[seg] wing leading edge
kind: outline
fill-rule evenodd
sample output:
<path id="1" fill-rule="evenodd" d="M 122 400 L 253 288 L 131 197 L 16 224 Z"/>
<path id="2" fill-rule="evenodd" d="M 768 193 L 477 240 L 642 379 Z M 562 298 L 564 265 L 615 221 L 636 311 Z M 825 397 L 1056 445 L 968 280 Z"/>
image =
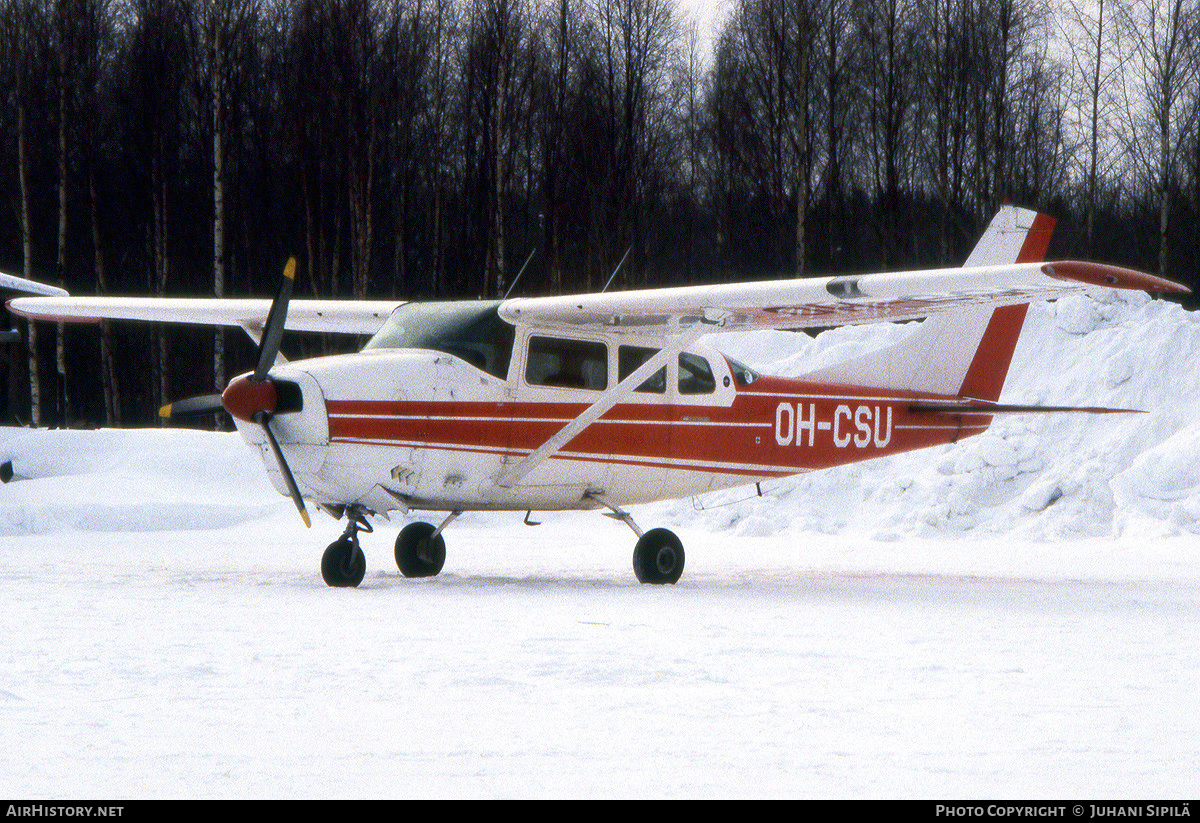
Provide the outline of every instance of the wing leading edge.
<path id="1" fill-rule="evenodd" d="M 223 325 L 243 328 L 253 336 L 261 330 L 270 308 L 270 299 L 87 297 L 58 296 L 54 297 L 23 297 L 10 300 L 7 305 L 13 313 L 30 319 L 64 322 L 97 322 L 104 319 L 203 325 Z M 366 335 L 373 334 L 394 309 L 406 301 L 293 300 L 290 304 L 286 327 L 290 331 L 345 333 Z"/>

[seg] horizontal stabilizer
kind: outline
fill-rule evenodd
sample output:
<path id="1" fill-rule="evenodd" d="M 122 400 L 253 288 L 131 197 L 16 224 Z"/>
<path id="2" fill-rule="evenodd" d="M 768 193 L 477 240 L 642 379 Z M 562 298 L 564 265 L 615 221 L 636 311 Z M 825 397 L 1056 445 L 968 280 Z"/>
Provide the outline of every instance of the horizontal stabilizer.
<path id="1" fill-rule="evenodd" d="M 984 413 L 990 415 L 1008 413 L 1077 413 L 1102 414 L 1147 413 L 1143 410 L 1097 407 L 1047 406 L 1031 405 L 1003 404 L 973 401 L 958 403 L 939 402 L 935 403 L 915 403 L 909 406 L 909 410 L 914 413 L 925 413 L 947 415 L 955 415 L 967 413 Z"/>

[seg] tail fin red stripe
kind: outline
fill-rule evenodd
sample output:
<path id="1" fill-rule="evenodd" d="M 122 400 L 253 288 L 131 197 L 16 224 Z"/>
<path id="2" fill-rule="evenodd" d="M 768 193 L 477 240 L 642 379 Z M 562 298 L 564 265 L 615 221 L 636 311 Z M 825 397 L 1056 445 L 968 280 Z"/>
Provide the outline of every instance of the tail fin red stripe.
<path id="1" fill-rule="evenodd" d="M 1028 308 L 1028 303 L 995 309 L 959 391 L 959 396 L 996 402 L 1003 387 Z M 1044 260 L 1056 222 L 1055 218 L 1038 212 L 1033 219 L 1015 263 L 1038 262 Z"/>
<path id="2" fill-rule="evenodd" d="M 974 399 L 995 401 L 999 399 L 1028 308 L 1028 303 L 997 308 L 994 312 L 957 395 Z"/>
<path id="3" fill-rule="evenodd" d="M 1045 259 L 1051 237 L 1056 225 L 1056 219 L 1046 214 L 1037 213 L 1027 234 L 1021 249 L 1015 261 L 1017 263 L 1041 262 Z"/>

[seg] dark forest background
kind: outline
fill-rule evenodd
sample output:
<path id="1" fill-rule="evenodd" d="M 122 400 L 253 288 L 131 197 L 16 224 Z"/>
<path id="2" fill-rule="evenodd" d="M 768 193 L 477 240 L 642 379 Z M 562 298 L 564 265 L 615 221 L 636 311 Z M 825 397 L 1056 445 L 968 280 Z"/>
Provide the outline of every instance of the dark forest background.
<path id="1" fill-rule="evenodd" d="M 1200 231 L 1200 0 L 1089 0 L 1045 5 L 1035 0 L 732 0 L 720 30 L 702 34 L 667 0 L 0 0 L 0 269 L 87 294 L 270 296 L 288 255 L 298 256 L 297 296 L 448 298 L 503 295 L 528 259 L 514 295 L 596 291 L 625 258 L 612 289 L 957 264 L 1001 202 L 1012 201 L 1059 217 L 1052 257 L 1083 257 L 1137 267 L 1195 285 Z M 160 402 L 216 388 L 251 363 L 253 348 L 243 333 L 121 324 L 61 328 L 11 319 L 20 339 L 7 345 L 7 421 L 124 425 L 150 424 Z M 292 356 L 334 350 L 336 339 L 289 340 Z"/>

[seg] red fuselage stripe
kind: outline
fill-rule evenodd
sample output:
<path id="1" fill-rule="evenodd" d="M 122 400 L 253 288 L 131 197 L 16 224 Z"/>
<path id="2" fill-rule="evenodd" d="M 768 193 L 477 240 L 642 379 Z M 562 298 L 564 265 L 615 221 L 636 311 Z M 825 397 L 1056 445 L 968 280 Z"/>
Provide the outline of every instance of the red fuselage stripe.
<path id="1" fill-rule="evenodd" d="M 877 390 L 821 386 L 777 378 L 762 378 L 751 390 L 739 393 L 730 407 L 621 403 L 570 441 L 556 459 L 768 476 L 804 472 L 954 441 L 985 430 L 992 419 L 982 412 L 951 416 L 912 412 L 912 400 L 953 400 L 948 398 L 893 394 L 884 396 Z M 587 407 L 585 403 L 538 402 L 378 401 L 328 400 L 330 442 L 445 449 L 521 457 L 531 453 Z"/>

